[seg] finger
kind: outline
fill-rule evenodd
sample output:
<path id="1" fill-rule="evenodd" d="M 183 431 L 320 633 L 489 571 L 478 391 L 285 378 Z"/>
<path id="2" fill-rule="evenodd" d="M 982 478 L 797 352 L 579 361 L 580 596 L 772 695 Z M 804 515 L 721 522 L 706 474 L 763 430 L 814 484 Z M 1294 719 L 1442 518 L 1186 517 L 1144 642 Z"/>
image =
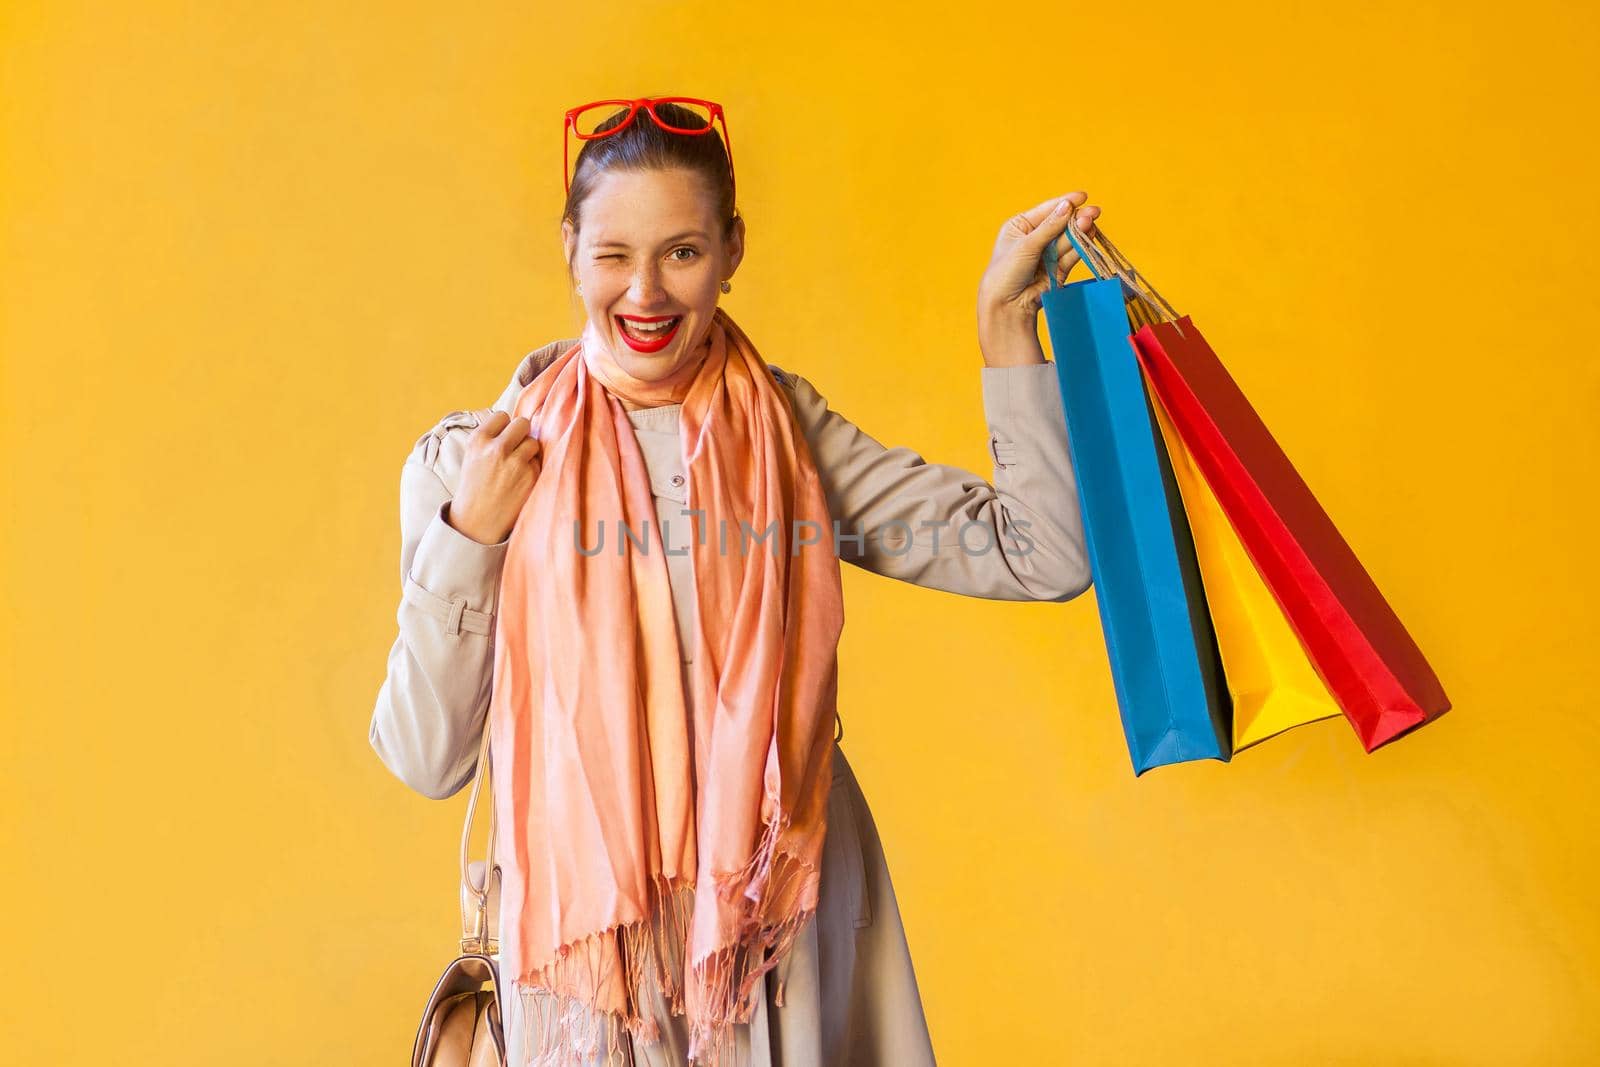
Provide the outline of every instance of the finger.
<path id="1" fill-rule="evenodd" d="M 1057 278 L 1059 284 L 1064 284 L 1071 271 L 1082 260 L 1073 241 L 1065 239 L 1068 223 L 1060 227 L 1061 232 L 1055 239 L 1059 258 L 1057 266 Z M 1077 211 L 1071 224 L 1075 224 L 1077 230 L 1086 237 L 1096 234 L 1095 226 L 1102 210 L 1096 206 L 1088 205 Z"/>
<path id="2" fill-rule="evenodd" d="M 1096 232 L 1097 222 L 1102 209 L 1094 205 L 1086 205 L 1077 211 L 1074 220 L 1074 224 L 1079 232 L 1087 236 L 1093 236 Z M 1065 266 L 1063 270 L 1068 271 L 1083 260 L 1075 247 L 1070 241 L 1066 242 L 1072 250 L 1069 256 L 1063 257 L 1062 262 Z"/>
<path id="3" fill-rule="evenodd" d="M 480 421 L 477 427 L 473 432 L 473 436 L 481 441 L 496 437 L 509 419 L 509 415 L 498 409 L 493 409 L 488 416 Z"/>
<path id="4" fill-rule="evenodd" d="M 1064 202 L 1072 206 L 1082 205 L 1087 199 L 1087 193 L 1083 191 L 1075 191 L 1060 197 L 1054 197 L 1008 219 L 1005 227 L 1010 228 L 1021 234 L 1029 234 L 1034 232 L 1048 220 L 1052 219 L 1058 207 Z"/>
<path id="5" fill-rule="evenodd" d="M 529 419 L 521 416 L 510 417 L 497 435 L 496 442 L 504 453 L 509 454 L 530 436 L 531 428 L 531 423 Z"/>
<path id="6" fill-rule="evenodd" d="M 1066 276 L 1081 259 L 1076 247 L 1068 240 L 1062 239 L 1064 233 L 1056 238 L 1056 249 L 1058 257 L 1057 266 L 1057 276 L 1064 279 Z"/>
<path id="7" fill-rule="evenodd" d="M 1020 238 L 1018 243 L 1023 255 L 1041 255 L 1047 244 L 1063 235 L 1075 217 L 1081 219 L 1085 210 L 1072 205 L 1065 212 L 1049 214 L 1036 229 Z M 1071 240 L 1058 241 L 1058 249 L 1064 261 L 1069 253 L 1074 254 Z M 1083 230 L 1083 223 L 1079 221 L 1079 231 Z"/>
<path id="8" fill-rule="evenodd" d="M 1053 251 L 1056 258 L 1054 263 L 1050 263 L 1048 253 L 1052 251 L 1050 241 L 1046 241 L 1046 247 L 1040 250 L 1037 258 L 1040 268 L 1038 275 L 1044 282 L 1046 289 L 1049 283 L 1049 278 L 1053 276 L 1057 285 L 1065 284 L 1065 279 L 1079 260 L 1079 256 L 1069 240 L 1053 239 L 1054 243 Z M 1028 256 L 1033 254 L 1025 251 Z M 1051 274 L 1046 274 L 1047 269 Z"/>
<path id="9" fill-rule="evenodd" d="M 514 438 L 519 440 L 531 432 L 531 422 L 526 416 L 509 416 L 497 436 L 504 438 Z"/>
<path id="10" fill-rule="evenodd" d="M 509 453 L 512 458 L 527 462 L 537 458 L 541 451 L 541 443 L 538 438 L 530 436 L 522 439 Z"/>
<path id="11" fill-rule="evenodd" d="M 1070 260 L 1064 259 L 1059 262 L 1055 276 L 1056 286 L 1063 286 L 1067 284 L 1070 278 L 1072 271 L 1080 260 L 1074 255 Z"/>

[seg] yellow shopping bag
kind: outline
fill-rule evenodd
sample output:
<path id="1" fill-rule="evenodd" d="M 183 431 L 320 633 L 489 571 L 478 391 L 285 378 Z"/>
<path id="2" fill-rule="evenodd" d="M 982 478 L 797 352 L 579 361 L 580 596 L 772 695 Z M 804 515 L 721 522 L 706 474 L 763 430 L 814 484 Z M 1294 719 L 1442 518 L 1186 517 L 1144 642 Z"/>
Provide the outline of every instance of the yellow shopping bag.
<path id="1" fill-rule="evenodd" d="M 1343 714 L 1315 669 L 1270 590 L 1256 568 L 1200 470 L 1196 467 L 1153 389 L 1147 392 L 1164 441 L 1192 534 L 1227 686 L 1233 701 L 1233 748 L 1236 752 L 1296 726 Z"/>

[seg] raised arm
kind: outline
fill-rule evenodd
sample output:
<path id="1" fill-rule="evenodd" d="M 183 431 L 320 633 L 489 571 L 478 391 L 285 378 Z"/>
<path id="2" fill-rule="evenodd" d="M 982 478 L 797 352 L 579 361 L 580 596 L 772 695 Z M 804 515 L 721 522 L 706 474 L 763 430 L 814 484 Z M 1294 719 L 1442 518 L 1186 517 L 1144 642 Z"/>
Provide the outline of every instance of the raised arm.
<path id="1" fill-rule="evenodd" d="M 386 676 L 378 694 L 369 729 L 369 741 L 386 767 L 410 788 L 436 800 L 451 797 L 472 779 L 491 691 L 493 623 L 500 577 L 508 542 L 482 545 L 454 529 L 444 518 L 451 494 L 437 468 L 440 448 L 450 428 L 476 424 L 476 413 L 462 412 L 449 416 L 419 440 L 403 466 L 401 478 L 401 599 L 397 614 L 399 633 L 389 653 Z"/>
<path id="2" fill-rule="evenodd" d="M 805 377 L 779 370 L 816 461 L 839 532 L 840 558 L 872 571 L 923 586 L 988 599 L 1066 601 L 1083 593 L 1090 585 L 1089 565 L 1055 365 L 1049 362 L 1024 366 L 979 368 L 988 432 L 988 450 L 994 462 L 994 482 L 962 468 L 929 462 L 908 447 L 887 448 L 833 409 Z"/>

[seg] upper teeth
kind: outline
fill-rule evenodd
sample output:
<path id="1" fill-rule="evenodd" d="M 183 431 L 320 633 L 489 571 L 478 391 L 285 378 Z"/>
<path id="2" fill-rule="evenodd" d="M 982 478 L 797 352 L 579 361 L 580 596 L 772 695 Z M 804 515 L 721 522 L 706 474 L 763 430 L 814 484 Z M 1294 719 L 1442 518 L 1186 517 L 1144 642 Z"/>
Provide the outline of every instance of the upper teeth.
<path id="1" fill-rule="evenodd" d="M 625 320 L 628 325 L 636 329 L 647 331 L 655 331 L 664 329 L 670 327 L 675 320 L 670 319 L 652 323 L 645 323 L 632 320 Z"/>

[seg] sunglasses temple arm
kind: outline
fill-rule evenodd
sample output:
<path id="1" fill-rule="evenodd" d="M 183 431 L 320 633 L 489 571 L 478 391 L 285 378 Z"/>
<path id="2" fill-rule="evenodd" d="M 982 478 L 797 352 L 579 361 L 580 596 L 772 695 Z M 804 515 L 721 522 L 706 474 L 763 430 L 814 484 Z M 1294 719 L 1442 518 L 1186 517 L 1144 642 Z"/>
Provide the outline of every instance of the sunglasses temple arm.
<path id="1" fill-rule="evenodd" d="M 727 152 L 730 166 L 730 183 L 734 196 L 735 210 L 737 210 L 737 185 L 730 137 L 725 116 L 719 107 L 717 117 L 723 124 L 722 134 L 725 148 Z"/>

